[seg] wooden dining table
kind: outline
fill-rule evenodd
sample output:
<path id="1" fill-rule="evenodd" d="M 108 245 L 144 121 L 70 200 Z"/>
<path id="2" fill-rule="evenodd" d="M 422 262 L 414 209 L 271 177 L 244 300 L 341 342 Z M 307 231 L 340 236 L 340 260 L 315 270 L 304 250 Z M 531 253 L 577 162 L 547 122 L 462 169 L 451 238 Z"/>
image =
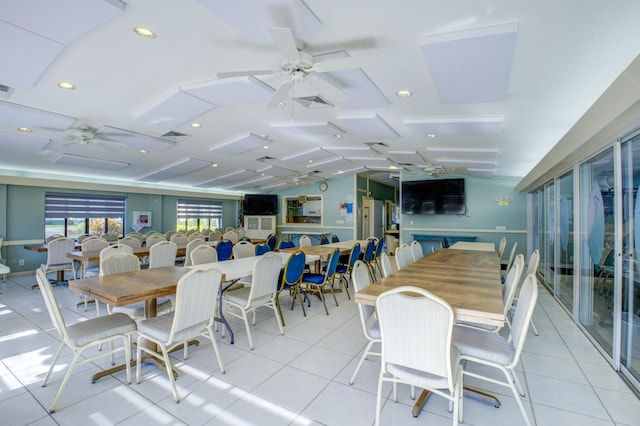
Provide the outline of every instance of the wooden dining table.
<path id="1" fill-rule="evenodd" d="M 349 254 L 352 248 L 355 243 L 360 243 L 363 248 L 366 244 L 368 240 L 348 240 L 342 242 L 319 245 L 300 246 L 280 249 L 279 252 L 289 253 L 293 253 L 297 251 L 302 251 L 307 256 L 318 256 L 318 259 L 315 263 L 315 272 L 320 274 L 321 270 L 320 261 L 327 261 L 332 252 L 338 247 L 340 255 Z"/>
<path id="2" fill-rule="evenodd" d="M 442 298 L 452 306 L 455 321 L 475 323 L 479 325 L 503 327 L 505 322 L 499 259 L 495 252 L 477 250 L 443 249 L 428 254 L 417 261 L 355 293 L 355 301 L 362 304 L 375 305 L 378 296 L 385 291 L 400 286 L 415 286 L 426 290 Z M 413 415 L 417 416 L 431 393 L 423 391 L 413 407 Z M 479 390 L 465 387 L 465 389 L 490 400 L 494 405 L 499 406 L 500 402 L 491 395 Z"/>

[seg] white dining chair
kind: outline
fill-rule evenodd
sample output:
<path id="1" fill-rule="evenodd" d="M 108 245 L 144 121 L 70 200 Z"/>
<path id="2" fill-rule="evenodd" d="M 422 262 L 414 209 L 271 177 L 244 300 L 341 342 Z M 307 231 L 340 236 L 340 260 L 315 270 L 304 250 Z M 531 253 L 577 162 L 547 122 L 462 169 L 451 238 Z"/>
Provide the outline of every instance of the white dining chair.
<path id="1" fill-rule="evenodd" d="M 73 266 L 73 261 L 66 255 L 75 250 L 75 241 L 69 238 L 62 237 L 48 241 L 47 246 L 47 256 L 46 263 L 42 263 L 40 268 L 45 273 L 56 272 L 60 271 L 63 275 L 66 270 L 69 277 L 75 279 L 75 270 Z"/>
<path id="2" fill-rule="evenodd" d="M 167 266 L 175 266 L 176 262 L 176 256 L 178 247 L 175 243 L 168 241 L 160 241 L 149 248 L 149 269 Z"/>
<path id="3" fill-rule="evenodd" d="M 312 244 L 312 242 L 309 236 L 307 235 L 301 235 L 299 239 L 299 245 L 300 247 L 307 246 L 311 246 Z"/>
<path id="4" fill-rule="evenodd" d="M 529 275 L 525 278 L 520 292 L 519 301 L 514 314 L 511 330 L 508 339 L 498 334 L 485 333 L 477 329 L 462 327 L 455 327 L 453 335 L 453 343 L 458 349 L 463 366 L 464 375 L 486 381 L 490 383 L 510 388 L 522 415 L 526 425 L 532 425 L 521 399 L 525 394 L 517 376 L 515 369 L 519 361 L 525 342 L 528 329 L 538 296 L 537 280 L 534 275 Z M 497 369 L 502 372 L 506 380 L 502 381 L 484 375 L 472 370 L 470 363 Z"/>
<path id="5" fill-rule="evenodd" d="M 154 233 L 146 237 L 146 246 L 149 248 L 158 243 L 163 241 L 167 241 L 166 237 L 163 235 L 159 233 Z M 177 241 L 176 244 L 178 244 Z"/>
<path id="6" fill-rule="evenodd" d="M 198 265 L 216 262 L 218 261 L 217 253 L 216 249 L 210 246 L 206 245 L 199 245 L 192 249 L 190 256 L 191 261 L 191 265 Z"/>
<path id="7" fill-rule="evenodd" d="M 417 241 L 413 240 L 410 246 L 411 252 L 411 253 L 413 261 L 416 261 L 423 257 L 424 255 L 421 243 Z"/>
<path id="8" fill-rule="evenodd" d="M 406 244 L 403 244 L 396 248 L 395 253 L 395 258 L 398 271 L 399 270 L 407 266 L 413 262 L 413 258 L 410 247 Z"/>
<path id="9" fill-rule="evenodd" d="M 253 350 L 254 346 L 248 315 L 252 313 L 252 323 L 255 327 L 256 321 L 256 310 L 261 307 L 265 307 L 273 310 L 281 335 L 285 335 L 281 322 L 280 314 L 276 306 L 275 299 L 278 284 L 278 280 L 282 265 L 282 260 L 276 253 L 269 252 L 260 257 L 254 264 L 252 278 L 250 286 L 226 291 L 222 294 L 223 304 L 223 312 L 227 314 L 243 320 L 245 325 L 250 348 Z M 225 327 L 222 327 L 222 334 L 223 338 L 225 333 Z"/>
<path id="10" fill-rule="evenodd" d="M 458 351 L 452 343 L 452 338 L 454 319 L 453 309 L 446 301 L 419 287 L 413 286 L 402 286 L 385 291 L 379 296 L 376 303 L 376 309 L 381 335 L 381 366 L 378 383 L 375 425 L 379 425 L 382 404 L 383 384 L 390 381 L 393 385 L 393 399 L 397 402 L 396 383 L 403 383 L 430 391 L 434 394 L 446 398 L 449 402 L 449 411 L 453 412 L 453 425 L 458 426 L 458 418 L 462 419 L 461 407 L 462 385 L 462 369 L 459 365 Z"/>
<path id="11" fill-rule="evenodd" d="M 221 272 L 212 268 L 196 267 L 180 278 L 177 284 L 175 311 L 138 322 L 138 331 L 136 363 L 136 382 L 140 384 L 141 360 L 142 351 L 164 360 L 165 365 L 175 402 L 181 402 L 176 386 L 169 352 L 180 345 L 184 346 L 184 357 L 188 359 L 188 340 L 200 336 L 210 339 L 221 373 L 225 372 L 220 352 L 218 348 L 212 327 L 214 323 L 215 311 L 221 280 Z M 148 342 L 155 344 L 159 347 L 159 351 L 150 346 Z"/>
<path id="12" fill-rule="evenodd" d="M 388 276 L 393 272 L 393 268 L 389 257 L 388 254 L 383 252 L 380 256 L 380 261 L 383 278 Z"/>
<path id="13" fill-rule="evenodd" d="M 381 343 L 380 328 L 375 312 L 375 307 L 367 304 L 357 303 L 361 325 L 365 336 L 368 342 L 350 379 L 348 384 L 353 384 L 357 375 L 365 360 L 369 356 L 380 356 L 382 353 L 373 351 L 373 346 Z M 352 273 L 352 283 L 356 292 L 360 291 L 368 287 L 371 283 L 367 268 L 363 261 L 359 260 L 355 262 Z"/>
<path id="14" fill-rule="evenodd" d="M 127 236 L 123 238 L 118 240 L 118 243 L 121 244 L 127 245 L 133 248 L 138 248 L 142 246 L 141 242 L 138 238 L 131 236 Z"/>
<path id="15" fill-rule="evenodd" d="M 73 358 L 70 363 L 66 362 L 68 367 L 59 389 L 49 409 L 51 413 L 55 412 L 58 403 L 76 367 L 82 364 L 91 363 L 97 359 L 108 355 L 112 355 L 112 363 L 115 363 L 114 354 L 124 349 L 124 360 L 126 367 L 126 375 L 127 383 L 131 384 L 131 372 L 130 368 L 131 352 L 131 336 L 136 330 L 136 322 L 125 314 L 119 313 L 84 320 L 70 325 L 66 324 L 54 295 L 53 290 L 43 270 L 39 269 L 36 272 L 36 279 L 51 320 L 62 340 L 43 381 L 42 386 L 46 386 L 63 349 L 67 347 L 73 351 Z M 83 355 L 87 349 L 100 345 L 104 343 L 111 343 L 110 351 L 97 351 L 95 356 Z M 122 346 L 114 348 L 113 343 L 118 340 L 122 341 Z"/>
<path id="16" fill-rule="evenodd" d="M 233 245 L 233 258 L 238 259 L 255 256 L 255 246 L 251 242 L 247 241 L 240 241 Z"/>
<path id="17" fill-rule="evenodd" d="M 201 245 L 207 245 L 207 243 L 204 239 L 200 238 L 195 238 L 197 239 L 191 240 L 189 241 L 186 246 L 185 257 L 184 266 L 190 266 L 192 265 L 191 256 L 192 251 L 197 247 Z"/>

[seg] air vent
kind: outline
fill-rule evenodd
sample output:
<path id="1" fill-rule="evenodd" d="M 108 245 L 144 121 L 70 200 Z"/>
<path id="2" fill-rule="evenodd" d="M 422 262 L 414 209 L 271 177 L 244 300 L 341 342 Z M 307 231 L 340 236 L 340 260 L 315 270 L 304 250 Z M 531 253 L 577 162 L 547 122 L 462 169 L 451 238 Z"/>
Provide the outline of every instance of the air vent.
<path id="1" fill-rule="evenodd" d="M 375 146 L 382 147 L 386 147 L 390 146 L 383 142 L 365 142 L 365 145 L 367 145 L 371 147 L 377 147 Z"/>
<path id="2" fill-rule="evenodd" d="M 275 158 L 274 157 L 266 156 L 262 156 L 264 157 L 257 158 L 256 161 L 263 162 L 265 162 L 275 160 Z"/>
<path id="3" fill-rule="evenodd" d="M 0 98 L 4 99 L 8 99 L 11 95 L 13 91 L 13 88 L 5 85 L 0 84 Z"/>
<path id="4" fill-rule="evenodd" d="M 301 97 L 294 98 L 297 102 L 309 109 L 320 108 L 333 107 L 334 105 L 324 98 L 318 95 L 315 96 Z"/>
<path id="5" fill-rule="evenodd" d="M 174 131 L 170 131 L 160 136 L 162 137 L 171 140 L 175 142 L 179 142 L 185 140 L 191 136 L 192 135 L 188 135 L 178 132 Z"/>

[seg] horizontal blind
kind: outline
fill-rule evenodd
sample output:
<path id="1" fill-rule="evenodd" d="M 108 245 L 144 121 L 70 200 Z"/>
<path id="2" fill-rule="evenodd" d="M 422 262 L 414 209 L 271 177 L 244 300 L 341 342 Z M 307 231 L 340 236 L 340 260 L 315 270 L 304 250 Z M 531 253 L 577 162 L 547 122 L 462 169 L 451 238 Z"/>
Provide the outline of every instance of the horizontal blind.
<path id="1" fill-rule="evenodd" d="M 184 199 L 178 199 L 177 204 L 177 219 L 186 219 L 209 218 L 222 218 L 222 203 L 219 201 L 204 200 Z"/>
<path id="2" fill-rule="evenodd" d="M 126 197 L 120 196 L 107 196 L 83 194 L 45 193 L 45 218 L 116 218 L 125 217 L 125 207 Z"/>

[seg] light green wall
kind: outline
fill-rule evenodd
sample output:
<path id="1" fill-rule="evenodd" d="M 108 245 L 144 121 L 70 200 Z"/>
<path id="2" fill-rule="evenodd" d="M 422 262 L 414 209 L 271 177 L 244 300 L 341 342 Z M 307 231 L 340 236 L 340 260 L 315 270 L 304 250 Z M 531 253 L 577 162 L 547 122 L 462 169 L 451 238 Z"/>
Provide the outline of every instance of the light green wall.
<path id="1" fill-rule="evenodd" d="M 127 198 L 125 218 L 126 224 L 126 232 L 132 232 L 131 226 L 133 222 L 133 211 L 152 211 L 152 226 L 143 228 L 141 232 L 147 232 L 153 230 L 164 232 L 171 229 L 175 229 L 176 207 L 177 196 L 153 194 L 115 192 L 91 190 L 79 190 L 32 186 L 1 184 L 0 189 L 0 236 L 4 236 L 5 242 L 17 241 L 17 244 L 3 247 L 3 257 L 11 268 L 12 272 L 31 271 L 35 269 L 46 260 L 46 253 L 37 253 L 25 250 L 22 241 L 44 241 L 45 197 L 45 192 L 62 192 L 86 194 L 121 195 Z M 237 226 L 239 202 L 235 200 L 221 200 L 223 207 L 223 226 Z M 20 258 L 26 262 L 23 266 L 18 265 Z"/>
<path id="2" fill-rule="evenodd" d="M 518 241 L 523 253 L 526 248 L 526 194 L 517 192 L 514 187 L 520 180 L 507 178 L 483 178 L 465 177 L 465 185 L 467 212 L 465 215 L 401 215 L 401 232 L 402 242 L 409 243 L 414 239 L 413 234 L 421 234 L 451 236 L 476 236 L 478 241 L 497 243 L 502 236 L 506 234 L 509 241 Z M 501 205 L 496 201 L 496 197 L 501 197 L 503 201 L 508 197 L 512 198 L 508 205 Z M 427 176 L 411 176 L 411 180 L 427 179 Z M 505 229 L 496 229 L 496 227 L 505 227 Z"/>

